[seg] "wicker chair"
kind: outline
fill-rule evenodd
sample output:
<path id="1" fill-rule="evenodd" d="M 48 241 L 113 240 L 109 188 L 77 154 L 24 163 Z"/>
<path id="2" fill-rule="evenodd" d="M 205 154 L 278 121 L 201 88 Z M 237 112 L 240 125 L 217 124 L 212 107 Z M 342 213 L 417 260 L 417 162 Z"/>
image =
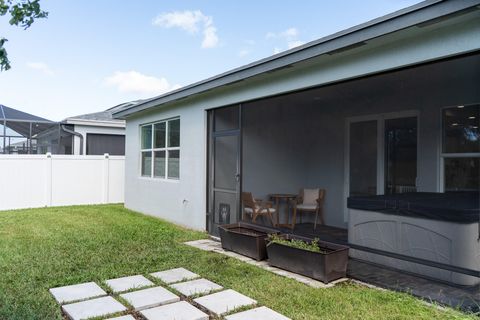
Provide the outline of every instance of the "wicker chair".
<path id="1" fill-rule="evenodd" d="M 320 224 L 324 224 L 323 210 L 323 206 L 325 197 L 325 189 L 301 189 L 299 195 L 296 199 L 290 202 L 293 208 L 292 230 L 295 226 L 296 222 L 296 218 L 297 212 L 301 212 L 314 213 L 315 215 L 314 229 L 316 229 L 318 217 L 320 217 Z"/>
<path id="2" fill-rule="evenodd" d="M 263 201 L 258 199 L 254 199 L 252 193 L 248 192 L 242 192 L 242 205 L 243 209 L 242 216 L 242 220 L 246 220 L 246 215 L 249 215 L 251 218 L 253 223 L 256 223 L 257 216 L 265 216 L 269 218 L 273 226 L 275 225 L 272 214 L 276 214 L 276 210 L 277 209 L 273 208 L 273 203 L 269 201 Z"/>

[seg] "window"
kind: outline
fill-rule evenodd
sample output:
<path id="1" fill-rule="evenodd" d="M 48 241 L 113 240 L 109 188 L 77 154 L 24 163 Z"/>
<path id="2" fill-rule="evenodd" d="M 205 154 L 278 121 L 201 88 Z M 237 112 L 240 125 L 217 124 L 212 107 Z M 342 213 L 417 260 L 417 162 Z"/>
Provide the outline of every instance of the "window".
<path id="1" fill-rule="evenodd" d="M 444 191 L 476 191 L 480 190 L 480 133 L 479 129 L 480 115 L 480 104 L 475 105 L 461 106 L 443 109 L 442 113 L 443 129 L 443 144 L 442 157 L 443 169 Z"/>
<path id="2" fill-rule="evenodd" d="M 141 175 L 145 177 L 161 178 L 166 179 L 179 179 L 180 165 L 180 119 L 176 118 L 170 120 L 162 121 L 151 124 L 141 126 Z"/>

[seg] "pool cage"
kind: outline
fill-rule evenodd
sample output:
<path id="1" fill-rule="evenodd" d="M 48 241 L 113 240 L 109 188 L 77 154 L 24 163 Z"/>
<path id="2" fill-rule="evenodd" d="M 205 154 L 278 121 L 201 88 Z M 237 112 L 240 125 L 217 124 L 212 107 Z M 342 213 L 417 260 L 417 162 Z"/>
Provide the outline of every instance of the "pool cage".
<path id="1" fill-rule="evenodd" d="M 2 105 L 0 105 L 0 154 L 43 154 L 47 152 L 58 153 L 62 142 L 67 145 L 69 144 L 71 149 L 72 139 L 71 134 L 63 131 L 58 123 L 27 113 Z"/>

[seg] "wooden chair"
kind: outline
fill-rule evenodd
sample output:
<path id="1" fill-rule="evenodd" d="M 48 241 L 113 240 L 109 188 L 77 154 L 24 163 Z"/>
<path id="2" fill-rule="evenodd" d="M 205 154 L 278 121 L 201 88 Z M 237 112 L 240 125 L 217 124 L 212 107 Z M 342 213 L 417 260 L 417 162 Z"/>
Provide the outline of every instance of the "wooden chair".
<path id="1" fill-rule="evenodd" d="M 252 193 L 248 192 L 242 192 L 242 205 L 243 209 L 242 216 L 242 220 L 245 220 L 247 215 L 251 216 L 253 224 L 255 223 L 258 216 L 265 216 L 269 218 L 273 226 L 275 225 L 272 214 L 276 214 L 276 210 L 277 209 L 273 208 L 273 203 L 269 201 L 263 201 L 259 199 L 254 199 Z"/>
<path id="2" fill-rule="evenodd" d="M 297 212 L 315 213 L 315 218 L 314 229 L 316 229 L 318 217 L 320 217 L 320 224 L 324 224 L 323 210 L 323 206 L 325 197 L 325 189 L 301 189 L 299 195 L 295 200 L 291 201 L 293 209 L 292 230 L 295 226 L 296 222 L 296 218 Z"/>

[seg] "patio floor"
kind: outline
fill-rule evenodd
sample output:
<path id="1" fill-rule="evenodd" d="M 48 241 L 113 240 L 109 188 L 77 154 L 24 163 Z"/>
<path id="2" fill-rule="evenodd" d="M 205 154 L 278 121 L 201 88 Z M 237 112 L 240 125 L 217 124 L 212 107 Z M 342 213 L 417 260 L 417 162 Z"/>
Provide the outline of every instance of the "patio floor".
<path id="1" fill-rule="evenodd" d="M 480 312 L 480 285 L 469 287 L 455 286 L 414 275 L 383 266 L 380 266 L 350 258 L 347 273 L 348 277 L 383 288 L 409 293 L 428 301 L 434 301 L 444 305 L 460 308 L 465 311 L 476 312 Z M 318 237 L 322 240 L 342 244 L 348 244 L 348 229 L 319 225 L 315 231 L 312 223 L 303 223 L 296 225 L 293 233 L 299 235 L 312 238 Z M 290 233 L 290 229 L 281 230 Z"/>

